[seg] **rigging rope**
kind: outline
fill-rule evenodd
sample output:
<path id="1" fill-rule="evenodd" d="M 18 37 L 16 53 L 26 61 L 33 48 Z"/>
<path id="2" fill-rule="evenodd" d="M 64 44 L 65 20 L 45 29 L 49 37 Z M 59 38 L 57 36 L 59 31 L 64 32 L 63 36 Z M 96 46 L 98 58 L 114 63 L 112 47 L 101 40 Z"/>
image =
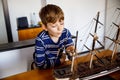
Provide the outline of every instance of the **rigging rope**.
<path id="1" fill-rule="evenodd" d="M 83 51 L 84 47 L 84 43 L 85 45 L 90 35 L 89 34 L 92 29 L 93 22 L 93 18 L 91 21 L 91 24 L 88 26 L 91 27 L 86 29 L 89 29 L 87 35 L 87 36 L 84 41 L 81 49 L 79 50 L 82 51 Z"/>
<path id="2" fill-rule="evenodd" d="M 112 23 L 109 28 L 107 28 L 106 32 L 108 33 L 106 35 L 113 38 L 110 39 L 115 39 L 117 34 L 117 30 L 114 24 L 113 23 L 113 22 L 119 25 L 120 25 L 120 19 L 119 21 L 120 14 L 120 10 L 117 8 L 116 8 L 111 18 L 113 20 L 109 21 Z M 107 49 L 110 49 L 111 48 L 113 44 L 115 44 L 112 40 L 112 43 L 110 43 Z M 113 33 L 113 31 L 114 31 L 114 32 Z M 112 32 L 112 33 L 111 34 L 111 32 Z M 108 45 L 108 44 L 107 43 L 107 45 Z"/>

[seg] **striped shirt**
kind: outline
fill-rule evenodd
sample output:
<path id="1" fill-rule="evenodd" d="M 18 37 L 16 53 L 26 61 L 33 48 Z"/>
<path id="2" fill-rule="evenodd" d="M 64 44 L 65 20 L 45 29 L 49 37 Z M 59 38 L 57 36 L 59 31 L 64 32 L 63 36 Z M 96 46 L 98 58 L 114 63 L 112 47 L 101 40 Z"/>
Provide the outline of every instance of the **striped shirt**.
<path id="1" fill-rule="evenodd" d="M 60 62 L 60 58 L 58 54 L 58 53 L 62 51 L 67 47 L 71 45 L 73 45 L 72 36 L 71 38 L 71 34 L 65 27 L 60 37 L 59 38 L 58 42 L 57 43 L 53 42 L 53 41 L 48 34 L 48 32 L 46 31 L 42 31 L 37 37 L 35 41 L 35 56 L 34 60 L 37 66 L 42 69 L 46 69 L 54 67 L 61 64 Z"/>

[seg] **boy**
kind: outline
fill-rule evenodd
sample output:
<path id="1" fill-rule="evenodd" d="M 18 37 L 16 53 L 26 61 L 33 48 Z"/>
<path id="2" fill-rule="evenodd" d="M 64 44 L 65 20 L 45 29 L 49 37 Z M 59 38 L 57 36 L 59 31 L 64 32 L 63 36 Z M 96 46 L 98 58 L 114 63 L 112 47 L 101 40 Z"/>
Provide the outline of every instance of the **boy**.
<path id="1" fill-rule="evenodd" d="M 42 22 L 45 27 L 45 30 L 44 30 L 37 36 L 35 44 L 35 57 L 34 59 L 36 66 L 40 68 L 41 69 L 46 69 L 53 68 L 60 65 L 64 63 L 66 58 L 65 53 L 63 53 L 64 49 L 70 52 L 73 52 L 74 51 L 74 47 L 73 47 L 74 45 L 71 37 L 71 33 L 65 28 L 64 27 L 64 14 L 61 8 L 58 6 L 51 4 L 49 4 L 47 5 L 41 9 L 40 13 L 39 14 L 40 17 Z"/>

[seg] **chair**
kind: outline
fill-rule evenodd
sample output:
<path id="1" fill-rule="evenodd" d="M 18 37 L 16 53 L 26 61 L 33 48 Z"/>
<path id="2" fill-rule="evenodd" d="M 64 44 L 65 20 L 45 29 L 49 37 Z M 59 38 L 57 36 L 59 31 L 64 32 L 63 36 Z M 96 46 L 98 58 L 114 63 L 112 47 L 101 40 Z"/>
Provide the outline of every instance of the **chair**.
<path id="1" fill-rule="evenodd" d="M 34 60 L 31 64 L 31 70 L 33 70 L 37 68 L 37 65 L 36 67 Z M 35 53 L 33 53 L 33 60 L 35 57 Z"/>
<path id="2" fill-rule="evenodd" d="M 34 61 L 31 63 L 31 70 L 33 70 L 37 68 Z"/>

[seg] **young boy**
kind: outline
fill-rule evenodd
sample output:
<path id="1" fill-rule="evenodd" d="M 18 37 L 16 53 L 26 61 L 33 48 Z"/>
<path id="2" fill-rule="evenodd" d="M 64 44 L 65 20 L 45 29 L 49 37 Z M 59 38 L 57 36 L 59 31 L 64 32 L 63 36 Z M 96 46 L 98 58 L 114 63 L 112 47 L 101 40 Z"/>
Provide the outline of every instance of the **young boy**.
<path id="1" fill-rule="evenodd" d="M 45 27 L 45 30 L 44 30 L 37 36 L 35 44 L 35 57 L 34 59 L 36 66 L 40 68 L 41 69 L 46 69 L 53 68 L 60 65 L 65 62 L 66 56 L 65 57 L 65 53 L 62 52 L 65 50 L 66 50 L 70 52 L 74 52 L 74 47 L 73 47 L 74 45 L 71 37 L 71 33 L 65 28 L 64 27 L 64 14 L 61 8 L 58 6 L 51 4 L 49 4 L 47 5 L 41 9 L 41 10 L 39 14 L 40 17 L 42 22 Z"/>

